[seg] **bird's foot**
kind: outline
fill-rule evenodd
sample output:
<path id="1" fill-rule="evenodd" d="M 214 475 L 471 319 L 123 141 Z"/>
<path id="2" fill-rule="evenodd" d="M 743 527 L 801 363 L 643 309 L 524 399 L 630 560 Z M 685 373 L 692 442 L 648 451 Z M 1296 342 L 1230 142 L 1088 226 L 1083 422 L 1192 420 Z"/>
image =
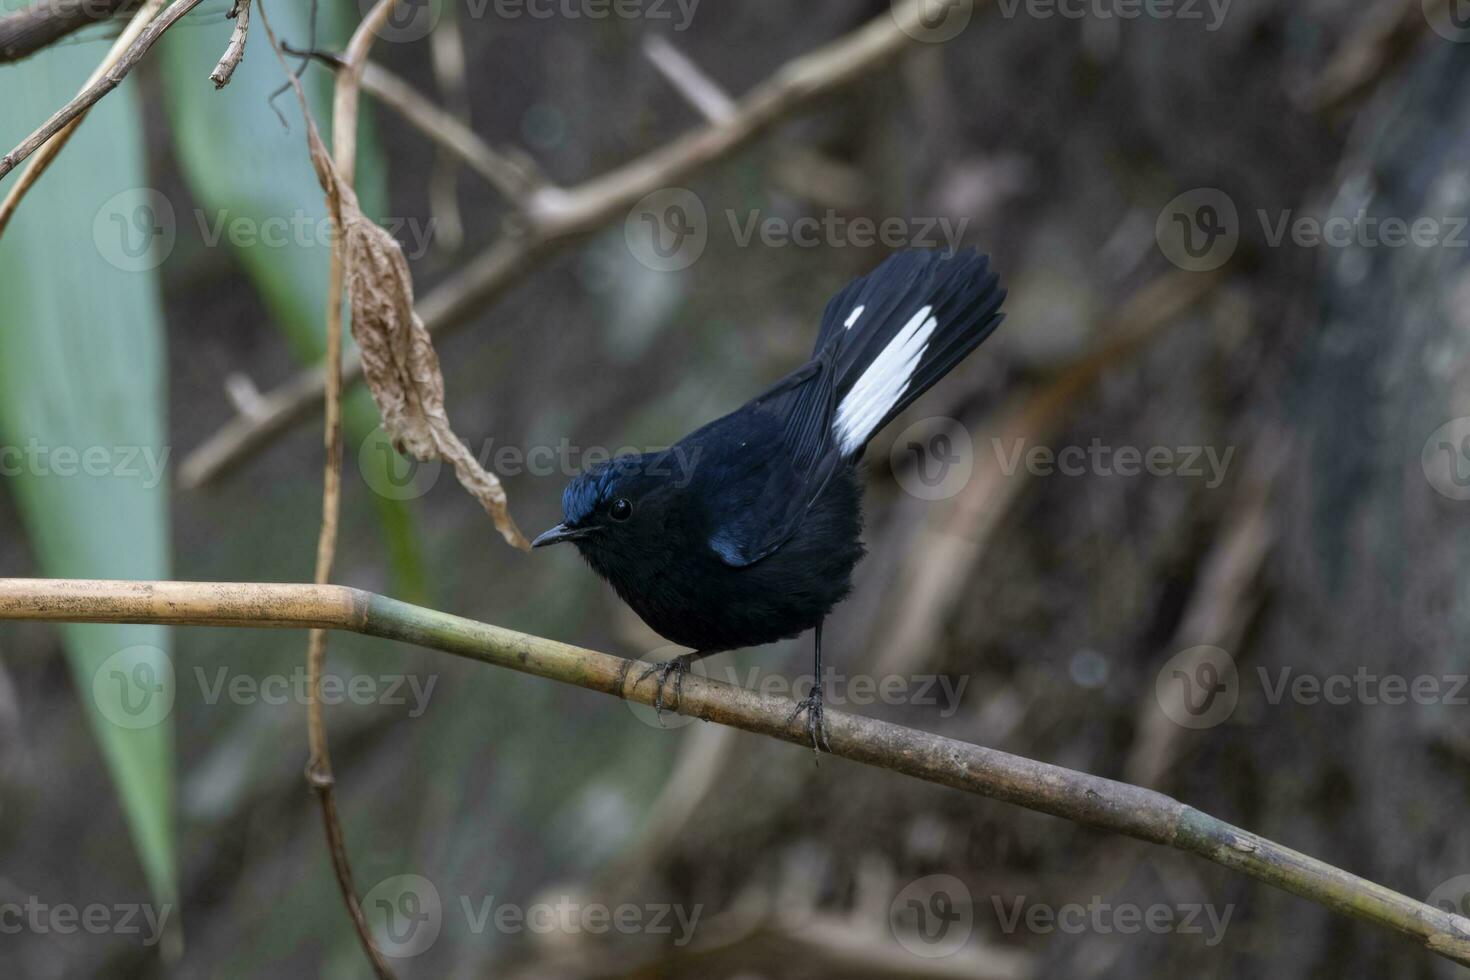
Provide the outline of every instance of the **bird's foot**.
<path id="1" fill-rule="evenodd" d="M 676 709 L 682 697 L 682 680 L 693 658 L 687 654 L 667 661 L 658 662 L 645 669 L 634 684 L 635 688 L 645 680 L 656 674 L 658 688 L 654 705 L 657 716 L 662 726 L 661 716 L 665 706 L 665 692 L 667 680 L 670 674 L 674 674 L 674 705 Z"/>
<path id="2" fill-rule="evenodd" d="M 828 734 L 825 722 L 822 688 L 818 682 L 807 697 L 800 702 L 787 721 L 788 726 L 805 712 L 807 716 L 807 731 L 814 753 L 819 754 L 823 749 L 830 754 L 832 750 L 828 740 Z"/>

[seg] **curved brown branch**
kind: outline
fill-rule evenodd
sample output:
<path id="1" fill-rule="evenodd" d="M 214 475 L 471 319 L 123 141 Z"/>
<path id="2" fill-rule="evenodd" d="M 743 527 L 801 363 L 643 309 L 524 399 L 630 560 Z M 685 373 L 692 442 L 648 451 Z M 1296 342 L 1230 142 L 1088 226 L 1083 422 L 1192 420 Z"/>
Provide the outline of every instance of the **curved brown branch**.
<path id="1" fill-rule="evenodd" d="M 11 185 L 0 204 L 0 235 L 2 235 L 26 194 L 34 187 L 85 119 L 87 112 L 83 111 L 64 126 L 41 146 L 17 180 Z M 84 91 L 96 82 L 122 58 L 163 6 L 164 0 L 143 0 L 102 61 L 89 77 L 83 87 Z"/>
<path id="2" fill-rule="evenodd" d="M 243 59 L 248 34 L 251 0 L 237 0 L 228 16 L 236 21 L 224 53 L 209 77 L 217 89 L 223 88 L 230 80 Z"/>
<path id="3" fill-rule="evenodd" d="M 0 64 L 18 61 L 42 49 L 81 28 L 107 20 L 129 5 L 134 0 L 40 0 L 30 7 L 0 17 Z"/>
<path id="4" fill-rule="evenodd" d="M 323 472 L 322 517 L 316 555 L 315 580 L 318 585 L 328 583 L 334 562 L 339 527 L 343 446 L 341 411 L 345 253 L 341 192 L 327 190 L 329 211 L 338 233 L 333 236 L 326 309 L 324 465 Z M 394 976 L 374 942 L 361 908 L 335 800 L 335 784 L 322 708 L 321 685 L 325 667 L 328 631 L 318 628 L 309 631 L 307 653 L 309 758 L 305 777 L 319 800 L 332 863 L 342 897 L 362 947 L 379 979 L 390 980 Z M 332 160 L 317 165 L 335 171 L 333 188 L 351 189 L 355 176 L 359 87 L 363 65 L 376 33 L 383 25 L 397 0 L 378 0 L 352 34 L 334 95 Z M 272 47 L 297 94 L 306 123 L 309 151 L 315 163 L 326 156 L 298 78 L 290 71 L 262 7 L 262 23 Z M 238 7 L 243 17 L 249 6 Z"/>
<path id="5" fill-rule="evenodd" d="M 826 715 L 833 755 L 1197 855 L 1356 919 L 1398 931 L 1439 956 L 1470 966 L 1470 919 L 1413 899 L 1210 816 L 1158 792 L 834 709 Z M 171 624 L 175 625 L 335 629 L 407 642 L 652 706 L 654 683 L 641 683 L 633 661 L 485 624 L 347 587 L 315 585 L 0 579 L 0 620 Z M 810 742 L 804 725 L 793 717 L 793 701 L 689 674 L 673 711 L 806 747 Z"/>
<path id="6" fill-rule="evenodd" d="M 84 113 L 120 84 L 165 31 L 199 4 L 202 0 L 176 0 L 155 20 L 148 27 L 117 61 L 94 82 L 52 115 L 45 123 L 0 160 L 0 178 L 4 177 L 58 132 Z"/>

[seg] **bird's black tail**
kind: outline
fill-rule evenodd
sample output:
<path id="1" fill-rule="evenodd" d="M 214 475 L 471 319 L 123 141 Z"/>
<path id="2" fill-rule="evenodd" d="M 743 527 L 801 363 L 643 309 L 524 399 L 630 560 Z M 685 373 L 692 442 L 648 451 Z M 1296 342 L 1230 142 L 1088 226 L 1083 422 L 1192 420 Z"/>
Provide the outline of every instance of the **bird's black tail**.
<path id="1" fill-rule="evenodd" d="M 834 429 L 844 457 L 856 457 L 875 434 L 969 354 L 998 326 L 1004 316 L 998 312 L 1006 294 L 986 258 L 968 248 L 958 253 L 912 250 L 895 254 L 868 275 L 851 283 L 832 299 L 826 309 L 814 356 L 830 356 L 836 372 Z"/>

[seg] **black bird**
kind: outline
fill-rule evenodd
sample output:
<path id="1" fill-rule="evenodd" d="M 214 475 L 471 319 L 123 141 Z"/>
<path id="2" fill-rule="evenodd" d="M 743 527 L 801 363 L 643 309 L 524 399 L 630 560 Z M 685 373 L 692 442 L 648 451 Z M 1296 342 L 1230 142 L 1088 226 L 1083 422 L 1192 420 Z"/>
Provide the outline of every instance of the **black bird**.
<path id="1" fill-rule="evenodd" d="M 668 674 L 674 672 L 676 696 L 689 663 L 713 653 L 766 644 L 814 629 L 816 657 L 814 688 L 791 718 L 805 712 L 814 748 L 826 738 L 822 710 L 821 628 L 825 617 L 850 591 L 852 570 L 864 553 L 857 463 L 874 435 L 978 346 L 1001 323 L 1004 292 L 986 257 L 968 249 L 958 254 L 916 250 L 899 253 L 837 294 L 826 308 L 812 359 L 741 408 L 698 429 L 666 451 L 617 458 L 575 478 L 563 495 L 564 521 L 535 539 L 535 547 L 571 540 L 586 560 L 658 634 L 695 652 L 649 668 L 639 680 L 658 673 L 660 711 Z"/>

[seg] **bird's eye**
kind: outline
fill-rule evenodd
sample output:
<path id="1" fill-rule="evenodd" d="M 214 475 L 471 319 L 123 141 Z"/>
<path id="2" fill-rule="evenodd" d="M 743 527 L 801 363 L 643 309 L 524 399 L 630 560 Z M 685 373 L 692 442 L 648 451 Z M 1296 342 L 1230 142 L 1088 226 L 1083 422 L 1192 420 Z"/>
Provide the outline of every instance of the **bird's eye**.
<path id="1" fill-rule="evenodd" d="M 610 518 L 615 521 L 620 522 L 628 520 L 632 515 L 632 504 L 625 498 L 616 498 L 609 507 L 608 513 Z"/>

